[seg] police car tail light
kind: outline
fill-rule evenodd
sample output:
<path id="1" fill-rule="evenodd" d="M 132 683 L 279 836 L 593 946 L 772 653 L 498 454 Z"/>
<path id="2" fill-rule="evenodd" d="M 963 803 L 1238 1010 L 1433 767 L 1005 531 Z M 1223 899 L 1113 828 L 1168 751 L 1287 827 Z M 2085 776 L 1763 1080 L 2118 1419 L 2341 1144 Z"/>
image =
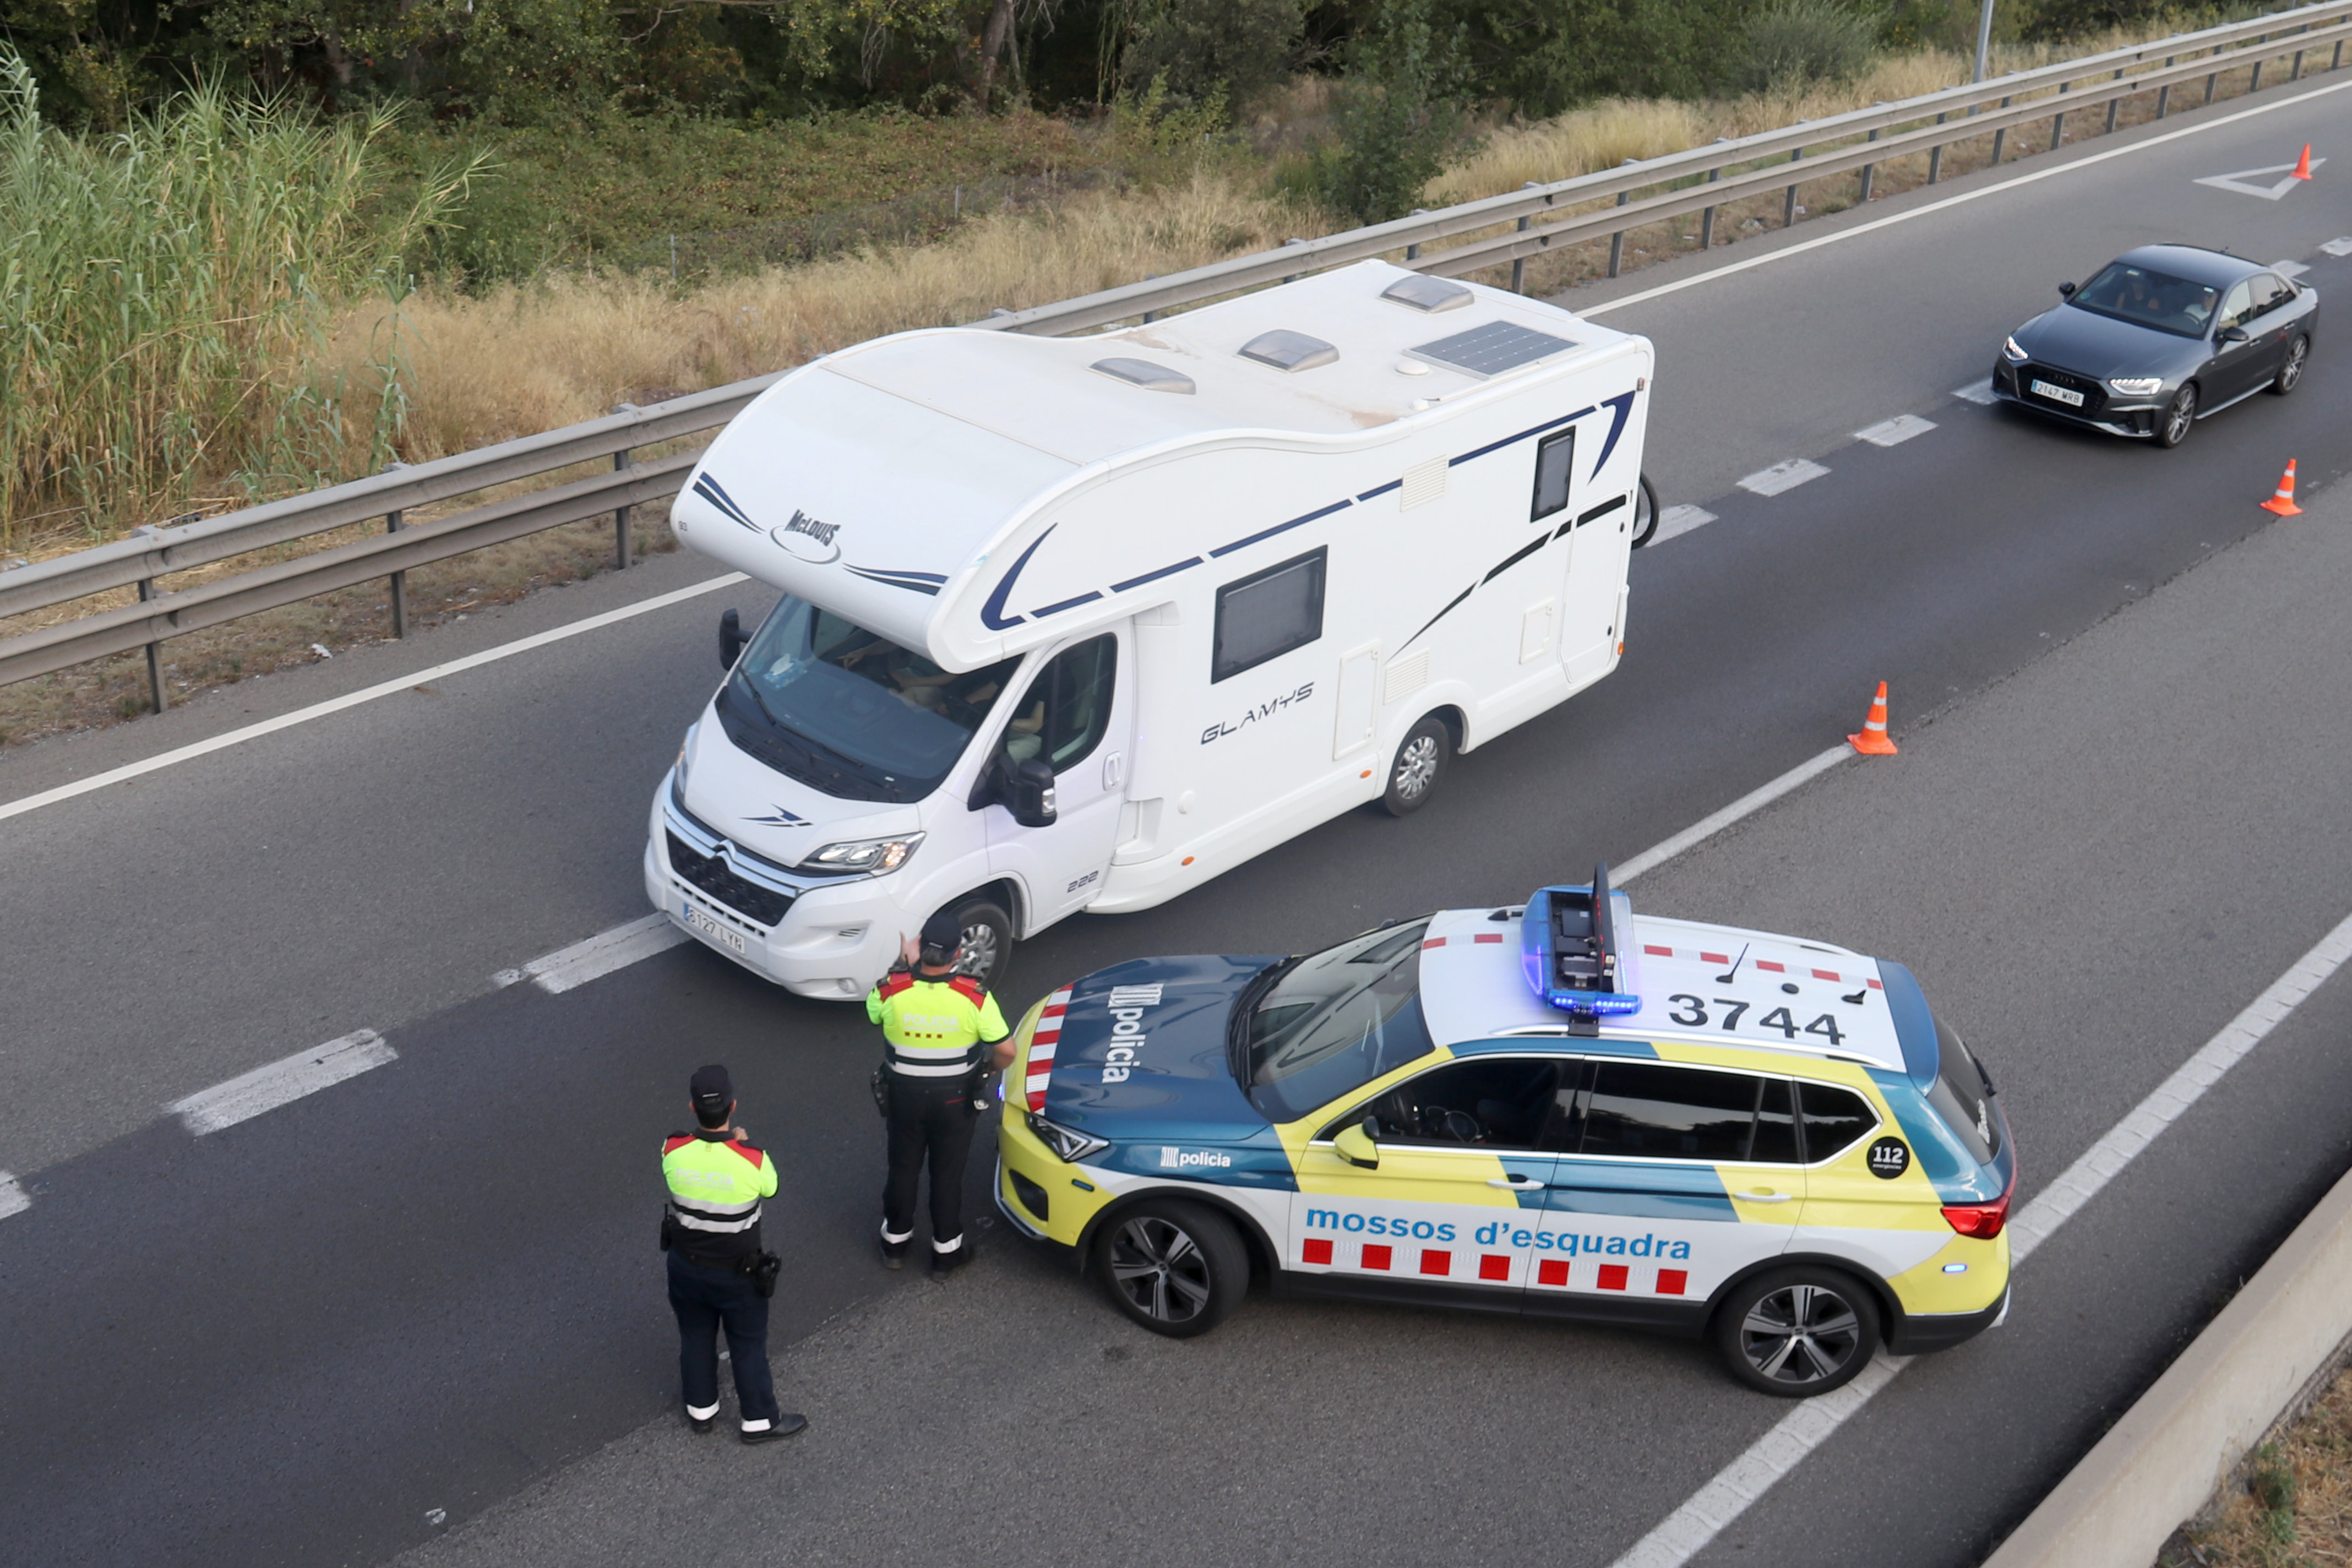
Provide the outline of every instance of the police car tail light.
<path id="1" fill-rule="evenodd" d="M 1607 865 L 1596 863 L 1592 883 L 1587 887 L 1563 886 L 1538 889 L 1528 900 L 1521 921 L 1522 966 L 1529 984 L 1547 1005 L 1583 1019 L 1633 1014 L 1640 1009 L 1637 959 L 1626 939 L 1632 929 L 1631 900 L 1609 888 Z"/>
<path id="2" fill-rule="evenodd" d="M 1075 1163 L 1107 1147 L 1108 1141 L 1087 1135 L 1053 1121 L 1034 1112 L 1025 1114 L 1025 1121 L 1031 1132 L 1041 1140 L 1064 1162 Z"/>
<path id="3" fill-rule="evenodd" d="M 1983 1240 L 1995 1239 L 2005 1227 L 2017 1178 L 2013 1170 L 2009 1184 L 1997 1200 L 1984 1204 L 1942 1206 L 1943 1215 L 1958 1234 Z"/>

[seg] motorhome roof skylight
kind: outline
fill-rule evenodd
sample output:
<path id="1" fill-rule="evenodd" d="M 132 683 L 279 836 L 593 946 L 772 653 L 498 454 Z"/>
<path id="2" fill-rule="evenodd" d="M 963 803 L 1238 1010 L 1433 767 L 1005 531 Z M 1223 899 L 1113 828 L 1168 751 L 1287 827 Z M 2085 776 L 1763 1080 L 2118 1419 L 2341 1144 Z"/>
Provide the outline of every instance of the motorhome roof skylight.
<path id="1" fill-rule="evenodd" d="M 1468 287 L 1445 279 L 1421 274 L 1399 280 L 1381 291 L 1381 298 L 1428 313 L 1434 313 L 1461 307 L 1471 302 L 1475 296 Z"/>
<path id="2" fill-rule="evenodd" d="M 1484 378 L 1546 360 L 1578 347 L 1575 342 L 1508 321 L 1496 321 L 1407 351 L 1412 355 Z"/>
<path id="3" fill-rule="evenodd" d="M 1334 363 L 1340 357 L 1336 347 L 1326 342 L 1294 331 L 1278 329 L 1261 334 L 1241 347 L 1239 354 L 1286 372 L 1296 372 Z"/>
<path id="4" fill-rule="evenodd" d="M 1149 390 L 1190 395 L 1197 390 L 1192 377 L 1171 369 L 1135 358 L 1113 357 L 1095 362 L 1090 367 L 1094 371 Z"/>

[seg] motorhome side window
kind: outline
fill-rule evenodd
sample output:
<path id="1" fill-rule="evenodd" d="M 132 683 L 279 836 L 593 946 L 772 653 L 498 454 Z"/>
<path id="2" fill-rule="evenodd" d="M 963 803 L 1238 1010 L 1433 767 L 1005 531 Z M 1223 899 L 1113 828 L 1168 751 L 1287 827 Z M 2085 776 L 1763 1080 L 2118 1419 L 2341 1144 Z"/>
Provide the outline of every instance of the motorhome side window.
<path id="1" fill-rule="evenodd" d="M 1219 682 L 1320 638 L 1322 628 L 1328 548 L 1318 548 L 1218 589 L 1213 651 L 1212 683 Z"/>
<path id="2" fill-rule="evenodd" d="M 1565 510 L 1569 504 L 1572 469 L 1575 430 L 1571 427 L 1540 438 L 1537 447 L 1536 472 L 1531 520 L 1540 520 Z"/>
<path id="3" fill-rule="evenodd" d="M 1015 763 L 1042 756 L 1057 774 L 1084 760 L 1103 738 L 1110 719 L 1116 675 L 1118 643 L 1116 636 L 1105 634 L 1059 653 L 1028 689 L 1006 728 L 1003 751 Z"/>

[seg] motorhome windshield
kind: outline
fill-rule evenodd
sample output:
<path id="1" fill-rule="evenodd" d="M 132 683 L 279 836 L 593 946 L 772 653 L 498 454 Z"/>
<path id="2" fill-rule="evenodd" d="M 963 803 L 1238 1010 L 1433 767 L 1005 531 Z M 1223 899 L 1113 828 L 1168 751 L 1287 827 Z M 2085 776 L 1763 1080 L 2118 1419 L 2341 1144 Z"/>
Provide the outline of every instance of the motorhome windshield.
<path id="1" fill-rule="evenodd" d="M 1237 1004 L 1247 1008 L 1241 1066 L 1252 1100 L 1275 1121 L 1290 1121 L 1434 1048 L 1423 1019 L 1418 986 L 1419 954 L 1428 922 L 1425 919 L 1378 930 L 1286 964 L 1270 988 L 1244 990 Z"/>
<path id="2" fill-rule="evenodd" d="M 906 803 L 923 799 L 940 785 L 982 725 L 1020 662 L 1015 658 L 959 675 L 942 671 L 929 658 L 790 595 L 776 606 L 742 654 L 719 696 L 717 711 L 733 744 L 777 770 L 837 798 Z"/>

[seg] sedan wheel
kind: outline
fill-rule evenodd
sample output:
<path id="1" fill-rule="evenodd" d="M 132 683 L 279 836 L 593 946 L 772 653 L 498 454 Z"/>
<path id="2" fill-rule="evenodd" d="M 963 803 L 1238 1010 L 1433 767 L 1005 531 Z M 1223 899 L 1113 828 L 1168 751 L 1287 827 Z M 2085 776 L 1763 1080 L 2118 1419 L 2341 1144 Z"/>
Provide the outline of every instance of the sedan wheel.
<path id="1" fill-rule="evenodd" d="M 1114 1217 L 1097 1245 L 1097 1265 L 1114 1302 L 1132 1321 L 1170 1337 L 1189 1337 L 1207 1331 L 1231 1311 L 1247 1286 L 1248 1253 L 1231 1223 L 1211 1211 L 1189 1203 L 1152 1200 Z"/>
<path id="2" fill-rule="evenodd" d="M 2306 365 L 2309 349 L 2309 339 L 2299 335 L 2290 344 L 2285 359 L 2268 390 L 2279 395 L 2291 394 L 2299 383 Z"/>
<path id="3" fill-rule="evenodd" d="M 1775 1272 L 1752 1280 L 1726 1300 L 1717 1321 L 1717 1344 L 1734 1375 L 1755 1389 L 1783 1397 L 1808 1397 L 1839 1387 L 1855 1376 L 1877 1349 L 1881 1336 L 1875 1306 L 1866 1292 L 1850 1279 L 1828 1269 L 1799 1268 Z"/>
<path id="4" fill-rule="evenodd" d="M 2187 437 L 2195 421 L 2199 399 L 2194 384 L 2181 386 L 2160 417 L 2156 435 L 2158 443 L 2167 448 L 2176 447 Z"/>

